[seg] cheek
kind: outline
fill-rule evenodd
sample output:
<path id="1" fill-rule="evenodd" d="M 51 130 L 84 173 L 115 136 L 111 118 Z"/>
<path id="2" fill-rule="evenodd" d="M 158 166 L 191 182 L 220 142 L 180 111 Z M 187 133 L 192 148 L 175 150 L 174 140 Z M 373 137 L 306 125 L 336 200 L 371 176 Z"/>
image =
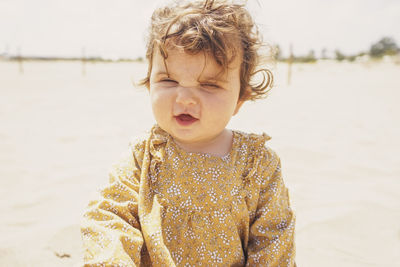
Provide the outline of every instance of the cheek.
<path id="1" fill-rule="evenodd" d="M 163 90 L 151 89 L 150 92 L 150 99 L 153 111 L 155 115 L 166 115 L 166 113 L 170 103 L 168 94 L 162 91 Z"/>
<path id="2" fill-rule="evenodd" d="M 233 106 L 236 104 L 238 97 L 232 92 L 227 92 L 223 94 L 222 94 L 215 98 L 211 98 L 210 103 L 218 108 L 225 110 L 230 110 L 232 106 Z"/>
<path id="3" fill-rule="evenodd" d="M 214 117 L 218 115 L 217 117 L 231 117 L 233 114 L 236 107 L 236 98 L 231 96 L 223 95 L 225 96 L 217 97 L 210 97 L 210 98 L 203 101 L 203 112 L 206 112 Z"/>

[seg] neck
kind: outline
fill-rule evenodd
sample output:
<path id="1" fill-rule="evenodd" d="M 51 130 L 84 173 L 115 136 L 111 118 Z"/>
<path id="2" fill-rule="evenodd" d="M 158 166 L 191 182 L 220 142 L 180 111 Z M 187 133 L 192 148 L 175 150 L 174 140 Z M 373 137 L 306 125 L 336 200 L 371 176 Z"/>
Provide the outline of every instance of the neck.
<path id="1" fill-rule="evenodd" d="M 178 140 L 174 139 L 175 143 L 181 148 L 187 152 L 198 153 L 203 153 L 215 156 L 223 156 L 227 155 L 230 151 L 232 146 L 233 134 L 231 130 L 225 129 L 221 133 L 213 138 L 206 140 L 201 140 L 197 142 L 186 143 Z"/>

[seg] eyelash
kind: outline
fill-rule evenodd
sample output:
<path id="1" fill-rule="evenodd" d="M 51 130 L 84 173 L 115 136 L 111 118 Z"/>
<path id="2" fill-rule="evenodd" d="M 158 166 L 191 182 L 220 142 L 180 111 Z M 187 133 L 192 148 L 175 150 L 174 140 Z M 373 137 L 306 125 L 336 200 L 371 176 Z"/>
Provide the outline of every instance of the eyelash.
<path id="1" fill-rule="evenodd" d="M 202 88 L 209 89 L 219 89 L 220 87 L 219 85 L 215 84 L 202 84 L 200 85 Z M 160 82 L 179 83 L 176 81 L 171 79 L 165 78 L 166 79 L 161 79 Z"/>
<path id="2" fill-rule="evenodd" d="M 215 84 L 203 84 L 200 86 L 205 87 L 209 87 L 210 89 L 210 87 L 215 89 L 219 89 L 221 87 Z"/>
<path id="3" fill-rule="evenodd" d="M 177 82 L 171 79 L 163 79 L 159 81 L 164 82 L 170 82 L 177 83 Z"/>

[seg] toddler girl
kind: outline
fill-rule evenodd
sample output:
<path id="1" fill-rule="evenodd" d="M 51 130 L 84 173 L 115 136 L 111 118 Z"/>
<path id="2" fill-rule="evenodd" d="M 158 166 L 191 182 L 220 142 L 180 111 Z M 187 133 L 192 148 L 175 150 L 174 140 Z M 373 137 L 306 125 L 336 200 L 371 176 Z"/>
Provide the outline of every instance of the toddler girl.
<path id="1" fill-rule="evenodd" d="M 264 146 L 269 136 L 252 134 L 229 130 L 225 127 L 244 102 L 264 96 L 271 84 L 272 77 L 269 71 L 256 69 L 259 58 L 257 50 L 260 40 L 251 17 L 243 6 L 225 1 L 181 1 L 158 9 L 153 14 L 147 47 L 148 75 L 141 83 L 148 88 L 155 118 L 157 123 L 145 137 L 130 144 L 128 153 L 110 171 L 110 184 L 102 190 L 99 199 L 90 203 L 83 220 L 82 231 L 86 266 L 294 266 L 295 249 L 294 242 L 294 216 L 289 204 L 288 192 L 282 180 L 279 157 L 270 149 Z M 259 71 L 263 71 L 265 79 L 259 84 L 253 84 L 250 79 Z"/>

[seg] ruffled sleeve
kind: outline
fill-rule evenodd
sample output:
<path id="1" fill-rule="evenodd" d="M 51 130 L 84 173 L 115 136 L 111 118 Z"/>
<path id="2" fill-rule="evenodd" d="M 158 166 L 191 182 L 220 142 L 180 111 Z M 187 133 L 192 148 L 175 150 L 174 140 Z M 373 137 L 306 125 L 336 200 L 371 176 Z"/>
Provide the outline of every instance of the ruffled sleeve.
<path id="1" fill-rule="evenodd" d="M 258 169 L 262 179 L 255 217 L 250 226 L 249 240 L 247 251 L 247 259 L 246 266 L 295 266 L 294 260 L 295 258 L 295 246 L 294 239 L 295 219 L 294 214 L 290 206 L 288 191 L 284 184 L 281 174 L 281 167 L 280 160 L 274 151 L 264 147 L 260 154 L 260 165 Z"/>
<path id="2" fill-rule="evenodd" d="M 140 172 L 140 160 L 143 145 L 139 143 L 135 146 L 131 145 L 128 153 L 117 163 L 113 165 L 109 174 L 110 182 L 108 186 L 101 190 L 98 199 L 90 202 L 84 216 L 81 229 L 84 251 L 84 266 L 139 266 L 141 262 L 141 255 L 144 242 L 138 217 L 138 199 Z"/>

